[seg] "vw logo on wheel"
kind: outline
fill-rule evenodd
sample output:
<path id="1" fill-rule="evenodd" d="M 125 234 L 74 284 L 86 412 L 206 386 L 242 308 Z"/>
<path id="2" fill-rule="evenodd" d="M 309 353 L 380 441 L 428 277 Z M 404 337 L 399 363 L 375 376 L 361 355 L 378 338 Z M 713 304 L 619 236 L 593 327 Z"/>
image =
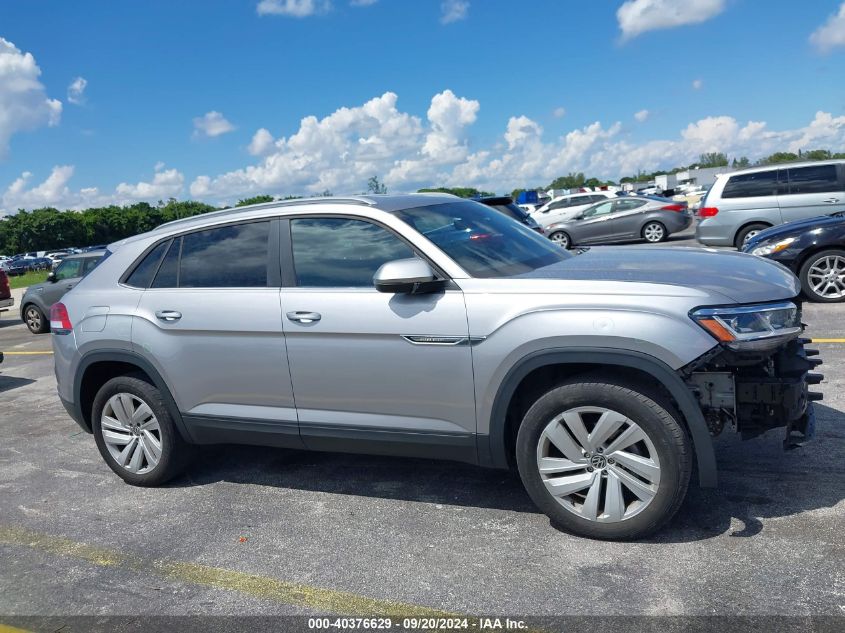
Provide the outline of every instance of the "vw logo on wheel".
<path id="1" fill-rule="evenodd" d="M 601 469 L 605 468 L 607 464 L 606 459 L 603 455 L 596 454 L 591 457 L 590 464 L 596 469 Z"/>

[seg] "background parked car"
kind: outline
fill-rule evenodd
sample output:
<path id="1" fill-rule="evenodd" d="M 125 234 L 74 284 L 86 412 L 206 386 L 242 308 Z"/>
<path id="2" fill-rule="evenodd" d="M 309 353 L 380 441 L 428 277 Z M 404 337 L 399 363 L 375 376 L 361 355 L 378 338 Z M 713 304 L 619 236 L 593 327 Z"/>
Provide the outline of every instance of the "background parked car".
<path id="1" fill-rule="evenodd" d="M 804 294 L 812 301 L 825 302 L 845 302 L 845 212 L 831 215 L 789 223 L 762 231 L 749 240 L 743 248 L 744 252 L 774 260 L 788 267 L 799 277 Z"/>
<path id="2" fill-rule="evenodd" d="M 32 260 L 25 258 L 20 258 L 18 259 L 12 259 L 3 263 L 4 269 L 9 276 L 17 276 L 22 275 L 33 269 L 31 264 Z"/>
<path id="3" fill-rule="evenodd" d="M 0 313 L 9 310 L 14 304 L 14 299 L 11 295 L 11 291 L 8 277 L 5 271 L 0 270 Z"/>
<path id="4" fill-rule="evenodd" d="M 701 244 L 717 246 L 734 246 L 740 250 L 749 239 L 764 229 L 792 221 L 811 218 L 845 210 L 845 160 L 833 160 L 760 167 L 720 175 L 706 197 L 699 212 L 700 221 L 696 228 L 696 237 Z"/>
<path id="5" fill-rule="evenodd" d="M 43 333 L 49 331 L 49 315 L 51 306 L 57 302 L 103 259 L 104 251 L 90 251 L 83 254 L 69 256 L 58 265 L 55 271 L 51 272 L 45 282 L 29 286 L 21 300 L 21 317 L 32 333 Z"/>
<path id="6" fill-rule="evenodd" d="M 686 204 L 659 197 L 630 196 L 623 198 L 614 198 L 592 205 L 570 220 L 550 226 L 547 230 L 550 239 L 566 248 L 576 245 L 598 244 L 641 239 L 654 243 L 664 241 L 669 235 L 686 229 L 692 222 L 692 216 Z"/>
<path id="7" fill-rule="evenodd" d="M 568 220 L 578 214 L 592 204 L 616 197 L 613 192 L 600 192 L 569 194 L 557 197 L 534 211 L 531 215 L 548 233 L 548 227 L 554 224 Z"/>
<path id="8" fill-rule="evenodd" d="M 477 199 L 477 201 L 493 208 L 513 219 L 544 235 L 545 233 L 544 229 L 534 220 L 530 214 L 516 204 L 511 196 L 500 196 L 498 197 L 485 197 Z"/>

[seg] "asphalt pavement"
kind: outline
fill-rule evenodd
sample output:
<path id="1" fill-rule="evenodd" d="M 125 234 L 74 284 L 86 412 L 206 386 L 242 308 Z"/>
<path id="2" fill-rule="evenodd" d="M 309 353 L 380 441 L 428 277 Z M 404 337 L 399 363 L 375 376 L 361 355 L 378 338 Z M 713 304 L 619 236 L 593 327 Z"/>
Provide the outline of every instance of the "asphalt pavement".
<path id="1" fill-rule="evenodd" d="M 716 439 L 720 484 L 717 490 L 694 489 L 670 526 L 650 540 L 626 544 L 591 541 L 558 531 L 533 506 L 515 474 L 444 462 L 228 446 L 204 448 L 191 472 L 162 489 L 128 487 L 111 472 L 99 456 L 93 440 L 69 418 L 56 398 L 49 335 L 31 336 L 15 314 L 0 317 L 0 349 L 7 355 L 0 369 L 0 629 L 20 616 L 233 614 L 244 615 L 348 613 L 432 613 L 538 615 L 845 615 L 845 343 L 820 343 L 824 400 L 817 405 L 818 437 L 803 448 L 783 453 L 780 430 L 744 443 L 727 434 Z M 805 305 L 811 338 L 845 339 L 844 305 Z"/>

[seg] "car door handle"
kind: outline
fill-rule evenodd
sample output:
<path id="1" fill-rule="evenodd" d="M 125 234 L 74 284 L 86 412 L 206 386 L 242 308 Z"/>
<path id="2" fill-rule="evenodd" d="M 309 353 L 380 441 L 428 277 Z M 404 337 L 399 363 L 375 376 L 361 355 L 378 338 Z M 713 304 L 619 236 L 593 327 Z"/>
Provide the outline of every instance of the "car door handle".
<path id="1" fill-rule="evenodd" d="M 287 312 L 286 315 L 289 320 L 305 324 L 316 322 L 321 319 L 321 315 L 315 312 L 299 311 L 295 311 L 291 312 Z"/>
<path id="2" fill-rule="evenodd" d="M 833 204 L 839 202 L 839 199 L 837 198 L 829 198 L 822 201 L 825 203 Z"/>
<path id="3" fill-rule="evenodd" d="M 174 322 L 179 320 L 182 316 L 181 312 L 170 310 L 162 310 L 156 312 L 156 317 L 160 320 L 167 322 Z"/>
<path id="4" fill-rule="evenodd" d="M 68 290 L 73 288 L 74 286 L 74 284 L 70 283 L 72 284 L 68 284 L 65 286 Z"/>

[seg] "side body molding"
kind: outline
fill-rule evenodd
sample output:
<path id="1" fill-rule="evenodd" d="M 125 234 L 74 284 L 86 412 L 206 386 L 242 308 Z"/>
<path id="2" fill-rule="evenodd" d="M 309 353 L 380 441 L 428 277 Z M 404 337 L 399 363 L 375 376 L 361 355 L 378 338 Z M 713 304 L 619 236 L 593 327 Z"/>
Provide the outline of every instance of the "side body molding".
<path id="1" fill-rule="evenodd" d="M 523 378 L 536 369 L 549 365 L 568 364 L 587 364 L 622 367 L 639 370 L 648 374 L 667 389 L 677 403 L 686 420 L 689 432 L 696 452 L 700 487 L 710 487 L 717 486 L 716 462 L 712 441 L 702 413 L 692 393 L 672 368 L 655 357 L 635 351 L 626 351 L 603 348 L 576 347 L 551 349 L 535 352 L 524 357 L 509 370 L 498 389 L 492 409 L 489 436 L 478 436 L 479 461 L 484 465 L 500 468 L 507 468 L 508 460 L 505 434 L 507 409 L 513 395 Z"/>

